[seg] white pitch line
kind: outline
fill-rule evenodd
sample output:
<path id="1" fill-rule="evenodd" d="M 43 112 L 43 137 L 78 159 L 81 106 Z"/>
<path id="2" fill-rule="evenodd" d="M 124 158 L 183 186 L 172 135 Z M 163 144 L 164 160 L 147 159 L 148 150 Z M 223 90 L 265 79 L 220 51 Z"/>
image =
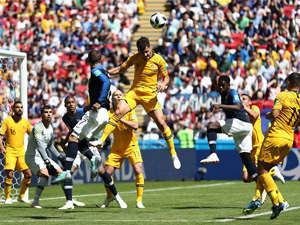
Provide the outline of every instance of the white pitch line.
<path id="1" fill-rule="evenodd" d="M 260 213 L 256 214 L 249 215 L 237 217 L 229 219 L 213 220 L 203 221 L 206 222 L 230 222 L 236 220 L 246 219 L 250 218 L 257 217 L 265 215 L 271 214 L 273 213 L 269 211 L 269 212 Z M 300 206 L 296 207 L 292 207 L 286 210 L 280 213 L 283 213 L 287 211 L 291 211 L 293 210 L 300 209 Z"/>
<path id="2" fill-rule="evenodd" d="M 78 222 L 120 222 L 125 222 L 129 223 L 136 222 L 141 222 L 166 223 L 193 223 L 193 224 L 197 223 L 201 223 L 201 221 L 191 220 L 103 220 L 99 219 L 93 220 L 89 220 L 83 219 L 85 220 L 71 219 L 64 219 L 66 220 L 60 219 L 56 219 L 58 220 L 52 219 L 46 219 L 48 220 L 43 219 L 41 220 L 1 220 L 0 223 L 17 223 L 15 222 L 22 223 L 28 223 L 28 222 L 32 223 L 37 222 L 37 223 L 58 222 L 73 222 L 71 223 Z"/>
<path id="3" fill-rule="evenodd" d="M 199 185 L 180 187 L 172 187 L 166 188 L 152 189 L 144 190 L 144 192 L 149 192 L 164 191 L 175 190 L 186 189 L 199 188 L 212 187 L 216 186 L 229 185 L 235 184 L 238 182 L 228 182 L 224 183 L 220 183 L 210 184 Z M 79 195 L 75 195 L 72 197 L 88 197 L 103 196 L 107 194 L 105 193 L 100 193 L 96 194 Z M 63 199 L 66 197 L 64 196 L 62 197 L 45 198 L 39 199 L 42 200 L 48 200 Z M 122 194 L 131 194 L 136 193 L 136 189 L 135 191 L 121 192 L 118 193 Z"/>

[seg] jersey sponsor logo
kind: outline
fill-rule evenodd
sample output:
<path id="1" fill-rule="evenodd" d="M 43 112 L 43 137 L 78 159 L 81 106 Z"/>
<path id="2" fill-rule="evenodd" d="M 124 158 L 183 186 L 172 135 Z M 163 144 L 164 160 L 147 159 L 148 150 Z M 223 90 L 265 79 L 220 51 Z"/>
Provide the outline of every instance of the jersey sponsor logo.
<path id="1" fill-rule="evenodd" d="M 93 73 L 97 76 L 100 76 L 101 72 L 98 70 L 97 70 Z"/>

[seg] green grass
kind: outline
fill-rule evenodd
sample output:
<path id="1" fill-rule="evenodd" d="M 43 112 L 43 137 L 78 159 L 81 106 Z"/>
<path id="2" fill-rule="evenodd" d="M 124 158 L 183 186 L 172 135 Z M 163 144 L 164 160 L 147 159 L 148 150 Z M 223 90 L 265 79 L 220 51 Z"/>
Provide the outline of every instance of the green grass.
<path id="1" fill-rule="evenodd" d="M 104 209 L 95 207 L 102 203 L 105 197 L 103 183 L 99 184 L 92 184 L 74 185 L 73 194 L 76 199 L 86 203 L 86 207 L 63 211 L 56 209 L 64 205 L 65 201 L 63 193 L 60 186 L 47 186 L 44 191 L 40 203 L 43 209 L 35 209 L 29 208 L 29 204 L 17 203 L 10 205 L 0 204 L 1 219 L 0 224 L 60 224 L 77 225 L 82 224 L 86 225 L 93 224 L 144 224 L 233 224 L 264 225 L 269 222 L 273 225 L 280 224 L 299 224 L 299 213 L 300 209 L 296 208 L 300 206 L 300 193 L 299 182 L 295 181 L 289 181 L 284 185 L 278 182 L 276 182 L 283 195 L 291 206 L 291 210 L 282 212 L 278 218 L 271 221 L 269 218 L 271 214 L 263 215 L 259 215 L 263 213 L 271 213 L 271 204 L 269 198 L 265 205 L 258 209 L 253 213 L 254 217 L 247 217 L 242 214 L 242 210 L 250 201 L 254 192 L 255 183 L 245 184 L 240 181 L 204 181 L 198 182 L 194 181 L 146 182 L 143 202 L 146 208 L 142 209 L 135 208 L 135 203 L 136 195 L 135 186 L 133 182 L 116 183 L 119 192 L 123 199 L 128 205 L 128 209 L 120 209 L 116 202 L 112 202 L 109 207 Z M 30 198 L 33 198 L 35 189 L 36 188 L 30 187 Z M 220 222 L 225 219 L 232 219 L 232 221 Z"/>

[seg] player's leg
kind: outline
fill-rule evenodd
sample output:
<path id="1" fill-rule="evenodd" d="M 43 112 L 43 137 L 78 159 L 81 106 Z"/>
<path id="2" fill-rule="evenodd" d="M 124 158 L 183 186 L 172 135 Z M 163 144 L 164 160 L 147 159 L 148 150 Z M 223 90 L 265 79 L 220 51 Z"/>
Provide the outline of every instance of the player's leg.
<path id="1" fill-rule="evenodd" d="M 109 186 L 107 186 L 104 182 L 105 189 L 107 194 L 106 198 L 101 206 L 101 208 L 105 208 L 108 207 L 109 204 L 114 200 L 114 196 L 112 192 L 110 191 Z M 115 169 L 115 168 L 111 166 L 107 166 L 106 164 L 105 168 L 107 173 L 111 176 L 112 182 L 114 182 L 113 176 L 112 176 Z"/>
<path id="2" fill-rule="evenodd" d="M 31 182 L 31 179 L 32 175 L 30 170 L 26 164 L 25 161 L 25 156 L 21 156 L 17 158 L 17 164 L 16 162 L 17 170 L 19 173 L 21 170 L 24 176 L 24 177 L 21 183 L 20 194 L 18 198 L 18 201 L 26 203 L 30 203 L 30 201 L 24 198 L 25 193 L 29 186 Z"/>
<path id="3" fill-rule="evenodd" d="M 12 201 L 10 197 L 11 187 L 12 189 L 13 173 L 16 165 L 17 159 L 18 158 L 13 155 L 8 153 L 6 153 L 5 158 L 5 167 L 4 169 L 7 175 L 5 179 L 4 187 L 5 197 L 5 204 L 12 204 Z"/>
<path id="4" fill-rule="evenodd" d="M 218 133 L 222 133 L 222 131 L 221 127 L 225 126 L 227 130 L 228 128 L 228 126 L 226 126 L 227 120 L 226 121 L 222 120 L 223 121 L 212 122 L 214 123 L 208 123 L 207 128 L 207 136 L 208 142 L 210 149 L 210 154 L 207 158 L 200 161 L 200 163 L 205 165 L 207 164 L 214 163 L 218 163 L 219 161 L 219 159 L 216 153 L 217 134 Z M 220 124 L 221 123 L 223 124 Z"/>
<path id="5" fill-rule="evenodd" d="M 32 208 L 42 208 L 39 203 L 39 200 L 41 195 L 43 191 L 45 186 L 46 186 L 49 179 L 49 174 L 47 169 L 46 168 L 42 168 L 38 172 L 37 171 L 38 181 L 35 192 L 34 199 L 31 205 Z"/>
<path id="6" fill-rule="evenodd" d="M 160 108 L 148 112 L 148 114 L 155 122 L 162 133 L 165 140 L 166 141 L 169 148 L 173 163 L 175 169 L 180 169 L 181 167 L 181 163 L 178 157 L 175 149 L 174 142 L 170 128 L 169 128 L 164 120 L 162 109 L 159 107 Z M 146 111 L 147 111 L 147 108 L 143 105 Z"/>

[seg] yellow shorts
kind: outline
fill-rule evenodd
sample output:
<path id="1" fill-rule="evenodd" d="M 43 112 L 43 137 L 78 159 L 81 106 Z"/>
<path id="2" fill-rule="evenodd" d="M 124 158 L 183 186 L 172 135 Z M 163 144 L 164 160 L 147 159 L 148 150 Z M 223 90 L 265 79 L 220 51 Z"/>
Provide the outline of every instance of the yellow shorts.
<path id="1" fill-rule="evenodd" d="M 267 163 L 279 164 L 282 163 L 283 159 L 287 156 L 293 145 L 293 141 L 285 138 L 273 137 L 266 137 L 263 143 L 261 151 L 259 156 L 258 159 Z"/>
<path id="2" fill-rule="evenodd" d="M 111 152 L 108 156 L 106 160 L 105 165 L 112 166 L 118 169 L 120 169 L 121 166 L 126 157 L 129 161 L 132 166 L 133 164 L 143 162 L 140 150 L 138 146 L 134 146 L 122 151 L 116 150 Z"/>
<path id="3" fill-rule="evenodd" d="M 5 166 L 4 170 L 12 170 L 14 171 L 17 166 L 17 172 L 25 171 L 23 170 L 29 169 L 25 162 L 25 155 L 23 156 L 15 156 L 11 154 L 7 154 L 6 152 L 5 159 Z"/>
<path id="4" fill-rule="evenodd" d="M 258 156 L 259 156 L 261 150 L 261 146 L 259 147 L 254 147 L 252 151 L 251 150 L 251 155 L 250 155 L 253 162 L 255 163 L 256 167 L 257 167 L 258 160 Z M 243 168 L 243 172 L 247 171 L 246 167 L 244 165 Z"/>
<path id="5" fill-rule="evenodd" d="M 157 109 L 161 109 L 161 107 L 159 103 L 158 104 L 157 96 L 156 92 L 149 88 L 145 88 L 144 90 L 141 90 L 141 88 L 137 89 L 138 88 L 130 90 L 121 98 L 124 99 L 126 101 L 132 111 L 137 105 L 142 105 L 146 112 L 148 113 L 152 111 Z"/>

